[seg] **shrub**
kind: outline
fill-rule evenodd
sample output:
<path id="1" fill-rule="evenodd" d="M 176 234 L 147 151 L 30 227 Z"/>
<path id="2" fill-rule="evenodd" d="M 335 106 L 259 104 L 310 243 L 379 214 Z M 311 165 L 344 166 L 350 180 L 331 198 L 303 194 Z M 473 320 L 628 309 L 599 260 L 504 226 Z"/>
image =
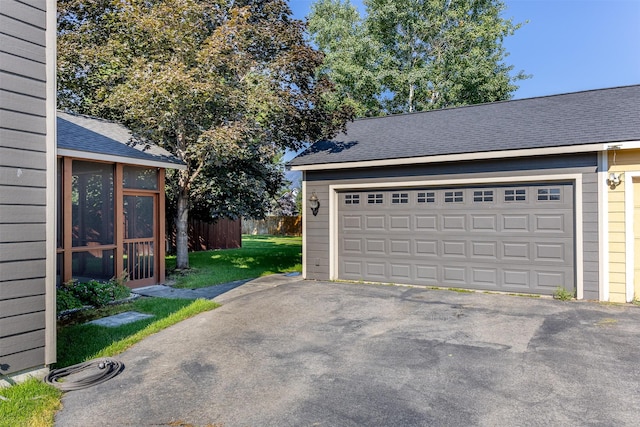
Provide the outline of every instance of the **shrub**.
<path id="1" fill-rule="evenodd" d="M 63 311 L 82 307 L 83 303 L 69 290 L 62 287 L 58 287 L 56 295 L 56 302 L 57 312 L 59 313 Z"/>
<path id="2" fill-rule="evenodd" d="M 81 283 L 74 281 L 65 284 L 62 291 L 57 294 L 68 293 L 80 302 L 80 306 L 85 305 L 90 305 L 96 307 L 103 307 L 114 301 L 128 297 L 130 294 L 130 289 L 121 284 L 116 280 L 111 280 L 108 282 L 100 282 L 96 280 L 90 280 L 89 282 Z M 68 298 L 66 296 L 62 298 Z"/>

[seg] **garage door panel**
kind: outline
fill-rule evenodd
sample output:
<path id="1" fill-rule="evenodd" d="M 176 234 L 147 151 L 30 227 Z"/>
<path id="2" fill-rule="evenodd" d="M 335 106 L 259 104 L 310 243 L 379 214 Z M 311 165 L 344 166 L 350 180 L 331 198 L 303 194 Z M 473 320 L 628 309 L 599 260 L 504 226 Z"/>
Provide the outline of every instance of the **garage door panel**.
<path id="1" fill-rule="evenodd" d="M 386 272 L 386 263 L 382 262 L 365 262 L 366 268 L 367 276 L 375 279 L 386 280 L 387 275 Z"/>
<path id="2" fill-rule="evenodd" d="M 419 214 L 415 216 L 415 227 L 416 231 L 437 231 L 437 215 L 421 215 Z"/>
<path id="3" fill-rule="evenodd" d="M 530 274 L 531 276 L 530 270 L 521 270 L 505 268 L 503 271 L 503 283 L 505 287 L 513 289 L 516 288 L 524 289 L 528 289 L 531 283 Z"/>
<path id="4" fill-rule="evenodd" d="M 466 241 L 442 240 L 442 249 L 441 253 L 443 258 L 454 257 L 460 258 L 461 257 L 466 257 Z"/>
<path id="5" fill-rule="evenodd" d="M 528 214 L 501 214 L 502 220 L 502 230 L 505 231 L 526 233 L 530 231 L 530 222 Z"/>
<path id="6" fill-rule="evenodd" d="M 534 286 L 537 286 L 539 288 L 545 288 L 552 292 L 556 290 L 559 287 L 563 286 L 566 280 L 566 276 L 567 272 L 563 271 L 535 271 L 534 274 Z"/>
<path id="7" fill-rule="evenodd" d="M 498 260 L 498 242 L 478 241 L 471 241 L 471 257 L 477 259 L 481 259 Z"/>
<path id="8" fill-rule="evenodd" d="M 530 246 L 529 242 L 523 242 L 511 241 L 507 242 L 502 242 L 503 253 L 502 260 L 514 260 L 520 262 L 527 262 L 531 261 L 530 250 Z"/>
<path id="9" fill-rule="evenodd" d="M 416 251 L 416 255 L 420 256 L 424 256 L 431 257 L 438 256 L 438 240 L 416 240 L 415 243 Z"/>
<path id="10" fill-rule="evenodd" d="M 442 214 L 442 230 L 448 232 L 462 231 L 462 232 L 466 231 L 466 215 L 454 215 Z"/>
<path id="11" fill-rule="evenodd" d="M 479 231 L 486 232 L 491 231 L 496 232 L 498 231 L 497 224 L 497 215 L 471 215 L 471 231 Z"/>
<path id="12" fill-rule="evenodd" d="M 356 231 L 362 231 L 362 215 L 345 215 L 342 219 L 342 229 L 345 231 L 353 230 Z"/>
<path id="13" fill-rule="evenodd" d="M 390 242 L 390 254 L 395 255 L 411 255 L 411 241 L 408 239 L 404 240 L 392 239 Z"/>
<path id="14" fill-rule="evenodd" d="M 565 263 L 569 255 L 566 249 L 566 245 L 562 243 L 554 243 L 546 242 L 544 243 L 534 243 L 535 250 L 536 256 L 535 261 L 557 262 L 561 263 Z"/>
<path id="15" fill-rule="evenodd" d="M 367 216 L 365 220 L 365 227 L 366 231 L 381 231 L 385 230 L 385 223 L 386 223 L 384 214 L 381 216 Z"/>
<path id="16" fill-rule="evenodd" d="M 436 265 L 421 264 L 415 266 L 416 276 L 418 283 L 426 282 L 428 284 L 432 284 L 434 285 L 438 283 L 438 266 Z"/>
<path id="17" fill-rule="evenodd" d="M 566 232 L 564 219 L 566 215 L 562 214 L 556 214 L 552 215 L 544 214 L 539 214 L 535 216 L 535 232 L 552 232 L 550 233 Z"/>
<path id="18" fill-rule="evenodd" d="M 344 252 L 349 254 L 362 255 L 363 251 L 362 250 L 362 238 L 346 238 L 346 237 L 342 239 L 343 244 L 342 245 Z"/>
<path id="19" fill-rule="evenodd" d="M 363 274 L 362 267 L 362 263 L 358 261 L 344 261 L 343 266 L 344 266 L 344 270 L 343 270 L 346 275 L 353 275 L 360 276 Z"/>
<path id="20" fill-rule="evenodd" d="M 394 231 L 402 230 L 406 231 L 410 231 L 410 216 L 406 215 L 407 216 L 390 215 L 390 229 Z"/>
<path id="21" fill-rule="evenodd" d="M 339 194 L 340 205 L 338 209 L 339 220 L 338 277 L 342 279 L 415 284 L 551 294 L 559 286 L 574 289 L 574 234 L 573 186 L 569 183 L 546 183 L 485 188 L 376 190 L 359 192 L 359 201 L 372 199 L 374 203 L 342 204 L 344 192 Z"/>
<path id="22" fill-rule="evenodd" d="M 499 282 L 498 270 L 495 268 L 471 267 L 472 275 L 472 281 L 474 284 L 478 284 L 484 287 L 496 287 Z"/>
<path id="23" fill-rule="evenodd" d="M 365 253 L 367 255 L 386 255 L 385 246 L 385 239 L 366 239 L 365 248 L 366 248 Z"/>
<path id="24" fill-rule="evenodd" d="M 467 284 L 466 276 L 466 268 L 462 266 L 444 265 L 443 268 L 443 280 L 446 284 L 450 283 L 458 285 L 463 285 Z"/>
<path id="25" fill-rule="evenodd" d="M 407 283 L 407 279 L 411 279 L 411 265 L 403 263 L 398 263 L 390 262 L 390 278 L 394 281 L 399 281 L 402 283 Z"/>

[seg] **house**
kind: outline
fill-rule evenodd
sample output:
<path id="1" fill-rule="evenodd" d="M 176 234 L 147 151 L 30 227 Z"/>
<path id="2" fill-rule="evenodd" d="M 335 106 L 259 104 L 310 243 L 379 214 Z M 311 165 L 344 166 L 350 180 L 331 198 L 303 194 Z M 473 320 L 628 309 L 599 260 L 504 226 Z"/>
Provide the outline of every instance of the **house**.
<path id="1" fill-rule="evenodd" d="M 2 38 L 0 45 L 0 386 L 28 375 L 45 375 L 46 366 L 56 361 L 55 250 L 55 168 L 56 162 L 55 127 L 56 103 L 55 84 L 56 0 L 2 0 L 0 15 Z"/>
<path id="2" fill-rule="evenodd" d="M 640 192 L 634 184 L 640 177 L 640 85 L 621 87 L 358 120 L 348 125 L 346 132 L 331 140 L 319 141 L 290 162 L 291 169 L 303 172 L 303 199 L 305 203 L 303 229 L 303 274 L 306 279 L 364 281 L 550 295 L 560 288 L 574 292 L 579 299 L 627 302 L 640 295 L 640 254 L 640 246 L 640 226 L 634 226 L 634 204 L 640 207 Z"/>
<path id="3" fill-rule="evenodd" d="M 65 283 L 72 279 L 81 280 L 93 279 L 106 280 L 125 274 L 127 287 L 135 288 L 164 282 L 165 266 L 165 202 L 164 185 L 166 168 L 182 169 L 186 167 L 183 162 L 165 150 L 155 145 L 135 140 L 129 130 L 120 124 L 93 117 L 57 112 L 57 185 L 58 189 L 57 220 L 57 283 Z"/>

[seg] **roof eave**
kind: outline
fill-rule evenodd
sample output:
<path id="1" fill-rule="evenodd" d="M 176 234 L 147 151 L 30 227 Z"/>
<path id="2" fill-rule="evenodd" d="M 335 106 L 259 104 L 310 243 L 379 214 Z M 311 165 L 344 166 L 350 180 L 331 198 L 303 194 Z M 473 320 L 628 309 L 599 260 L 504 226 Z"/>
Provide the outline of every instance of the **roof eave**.
<path id="1" fill-rule="evenodd" d="M 77 150 L 62 148 L 57 148 L 57 155 L 105 162 L 119 163 L 123 163 L 132 165 L 163 168 L 172 169 L 186 170 L 186 165 L 158 160 L 146 159 L 142 159 L 130 157 L 112 155 L 87 151 Z"/>
<path id="2" fill-rule="evenodd" d="M 292 171 L 310 171 L 344 169 L 396 166 L 415 164 L 420 164 L 478 160 L 485 160 L 501 158 L 530 157 L 537 156 L 606 151 L 612 149 L 640 149 L 640 139 L 631 141 L 615 141 L 603 143 L 598 143 L 553 147 L 496 151 L 426 156 L 373 160 L 348 162 L 295 165 L 289 165 Z"/>

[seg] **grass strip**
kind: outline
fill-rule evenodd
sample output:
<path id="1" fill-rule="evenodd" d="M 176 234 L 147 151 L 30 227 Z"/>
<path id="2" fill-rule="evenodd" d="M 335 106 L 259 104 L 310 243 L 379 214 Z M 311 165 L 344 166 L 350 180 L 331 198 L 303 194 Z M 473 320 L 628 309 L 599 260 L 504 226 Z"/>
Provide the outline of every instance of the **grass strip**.
<path id="1" fill-rule="evenodd" d="M 168 327 L 201 313 L 216 308 L 219 304 L 206 299 L 189 300 L 150 298 L 119 306 L 119 311 L 136 310 L 155 315 L 152 319 L 135 322 L 115 328 L 109 328 L 95 325 L 77 324 L 60 327 L 58 333 L 58 361 L 55 368 L 64 367 L 100 357 L 112 357 L 128 349 L 145 338 Z M 62 392 L 55 388 L 36 379 L 32 379 L 0 390 L 0 427 L 26 426 L 47 427 L 54 425 L 55 412 L 61 408 Z"/>
<path id="2" fill-rule="evenodd" d="M 35 427 L 45 427 L 52 426 L 54 421 L 55 412 L 61 408 L 61 402 L 62 392 L 55 388 L 37 379 L 33 378 L 22 383 L 6 388 L 0 390 L 0 427 L 28 426 Z"/>
<path id="3" fill-rule="evenodd" d="M 136 333 L 121 340 L 113 343 L 95 354 L 91 356 L 89 360 L 102 357 L 110 357 L 118 354 L 126 350 L 143 339 L 147 337 L 195 315 L 218 307 L 220 305 L 210 300 L 202 299 L 197 299 L 188 305 L 162 319 L 155 321 Z"/>
<path id="4" fill-rule="evenodd" d="M 110 309 L 109 315 L 127 311 L 135 311 L 153 315 L 154 317 L 115 327 L 106 327 L 90 324 L 73 324 L 59 328 L 58 332 L 57 347 L 58 361 L 54 368 L 66 367 L 100 357 L 111 357 L 125 350 L 146 337 L 165 328 L 202 312 L 217 308 L 218 304 L 212 301 L 203 299 L 195 300 L 156 298 L 142 298 L 131 303 L 115 306 Z M 92 319 L 83 317 L 82 322 Z M 97 317 L 105 317 L 101 310 L 102 315 Z"/>

